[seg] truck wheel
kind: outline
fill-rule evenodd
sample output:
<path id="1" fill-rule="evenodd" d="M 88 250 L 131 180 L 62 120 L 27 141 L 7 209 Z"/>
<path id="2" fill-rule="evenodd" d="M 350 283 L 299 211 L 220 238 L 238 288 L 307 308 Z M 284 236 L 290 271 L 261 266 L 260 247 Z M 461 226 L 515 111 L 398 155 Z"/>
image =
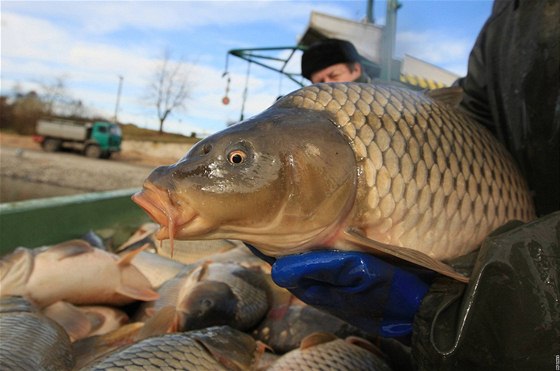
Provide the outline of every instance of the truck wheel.
<path id="1" fill-rule="evenodd" d="M 107 151 L 106 151 L 102 153 L 100 157 L 103 159 L 109 159 L 111 156 L 111 152 Z"/>
<path id="2" fill-rule="evenodd" d="M 45 151 L 50 152 L 54 152 L 58 151 L 61 147 L 61 143 L 62 144 L 60 140 L 51 138 L 48 138 L 43 141 L 42 146 Z"/>
<path id="3" fill-rule="evenodd" d="M 90 158 L 100 158 L 102 153 L 102 152 L 99 146 L 97 145 L 88 145 L 85 150 L 85 155 Z"/>

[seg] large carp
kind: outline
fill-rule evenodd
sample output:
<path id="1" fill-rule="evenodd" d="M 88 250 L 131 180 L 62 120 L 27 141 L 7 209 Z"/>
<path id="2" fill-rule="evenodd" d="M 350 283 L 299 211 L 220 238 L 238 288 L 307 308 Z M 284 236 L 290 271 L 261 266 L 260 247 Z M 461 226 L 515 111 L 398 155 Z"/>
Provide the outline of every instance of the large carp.
<path id="1" fill-rule="evenodd" d="M 144 190 L 132 197 L 160 226 L 159 239 L 239 239 L 254 245 L 263 253 L 272 256 L 281 256 L 325 247 L 346 250 L 358 250 L 399 258 L 434 270 L 462 281 L 468 280 L 442 262 L 474 250 L 491 231 L 512 219 L 527 221 L 535 216 L 528 188 L 507 151 L 489 132 L 449 105 L 423 93 L 392 86 L 351 83 L 311 85 L 285 96 L 261 114 L 219 132 L 198 143 L 177 163 L 155 169 L 144 183 Z"/>

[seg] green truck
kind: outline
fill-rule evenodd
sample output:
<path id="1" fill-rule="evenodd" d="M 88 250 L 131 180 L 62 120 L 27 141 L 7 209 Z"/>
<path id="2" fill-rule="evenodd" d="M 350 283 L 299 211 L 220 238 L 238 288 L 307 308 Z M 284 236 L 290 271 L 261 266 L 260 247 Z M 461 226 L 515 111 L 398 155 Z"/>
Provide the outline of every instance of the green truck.
<path id="1" fill-rule="evenodd" d="M 84 154 L 85 156 L 93 158 L 109 158 L 112 153 L 121 151 L 122 132 L 119 126 L 115 124 L 103 121 L 88 122 L 84 124 L 75 121 L 59 119 L 51 120 L 38 120 L 36 129 L 35 141 L 39 142 L 45 151 L 53 152 L 65 148 L 77 150 Z"/>

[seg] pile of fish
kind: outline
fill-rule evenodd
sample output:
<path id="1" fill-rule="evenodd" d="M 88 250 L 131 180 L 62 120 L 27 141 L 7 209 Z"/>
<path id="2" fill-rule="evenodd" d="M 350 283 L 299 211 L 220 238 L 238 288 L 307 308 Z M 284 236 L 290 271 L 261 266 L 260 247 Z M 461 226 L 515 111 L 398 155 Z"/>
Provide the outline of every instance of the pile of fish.
<path id="1" fill-rule="evenodd" d="M 174 259 L 170 259 L 165 246 L 159 247 L 154 235 L 159 226 L 150 223 L 143 226 L 123 245 L 110 252 L 90 240 L 78 239 L 35 249 L 19 248 L 0 259 L 0 370 L 97 370 L 140 369 L 251 370 L 312 369 L 324 364 L 343 370 L 390 370 L 386 357 L 373 343 L 377 340 L 341 320 L 306 305 L 271 282 L 269 266 L 256 257 L 240 242 L 227 240 L 176 242 Z"/>
<path id="2" fill-rule="evenodd" d="M 1 331 L 10 335 L 0 343 L 0 369 L 57 369 L 228 369 L 320 369 L 325 364 L 338 370 L 389 369 L 384 355 L 361 332 L 343 322 L 299 303 L 288 293 L 271 284 L 269 268 L 231 240 L 248 242 L 265 255 L 276 257 L 324 248 L 368 252 L 402 264 L 416 264 L 466 283 L 470 279 L 448 265 L 447 261 L 475 250 L 491 231 L 513 219 L 528 221 L 536 217 L 527 185 L 504 147 L 489 132 L 453 107 L 444 93 L 426 94 L 386 85 L 341 83 L 312 85 L 285 96 L 263 113 L 202 140 L 175 164 L 156 168 L 133 199 L 162 227 L 143 227 L 114 253 L 103 251 L 82 240 L 34 250 L 19 248 L 0 262 L 2 301 L 0 311 Z M 156 246 L 154 238 L 171 241 L 167 251 L 175 260 L 145 251 Z M 180 240 L 218 240 L 193 242 L 203 254 L 181 253 Z"/>

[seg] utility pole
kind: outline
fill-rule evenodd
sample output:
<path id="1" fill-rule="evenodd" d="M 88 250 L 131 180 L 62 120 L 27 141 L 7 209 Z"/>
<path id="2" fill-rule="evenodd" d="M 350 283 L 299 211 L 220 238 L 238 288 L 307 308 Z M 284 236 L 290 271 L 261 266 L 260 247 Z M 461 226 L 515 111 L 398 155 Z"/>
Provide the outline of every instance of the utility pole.
<path id="1" fill-rule="evenodd" d="M 373 24 L 374 22 L 374 0 L 368 0 L 367 3 L 366 18 L 366 22 L 369 23 Z"/>
<path id="2" fill-rule="evenodd" d="M 392 70 L 394 47 L 396 40 L 396 32 L 397 10 L 403 5 L 397 1 L 399 0 L 387 0 L 386 23 L 383 30 L 382 45 L 382 60 L 381 79 L 385 81 L 391 81 L 392 75 Z"/>
<path id="3" fill-rule="evenodd" d="M 122 75 L 119 75 L 119 82 L 117 95 L 116 102 L 114 117 L 114 123 L 116 124 L 118 123 L 117 118 L 118 111 L 120 100 L 121 93 L 123 80 L 124 79 Z"/>

